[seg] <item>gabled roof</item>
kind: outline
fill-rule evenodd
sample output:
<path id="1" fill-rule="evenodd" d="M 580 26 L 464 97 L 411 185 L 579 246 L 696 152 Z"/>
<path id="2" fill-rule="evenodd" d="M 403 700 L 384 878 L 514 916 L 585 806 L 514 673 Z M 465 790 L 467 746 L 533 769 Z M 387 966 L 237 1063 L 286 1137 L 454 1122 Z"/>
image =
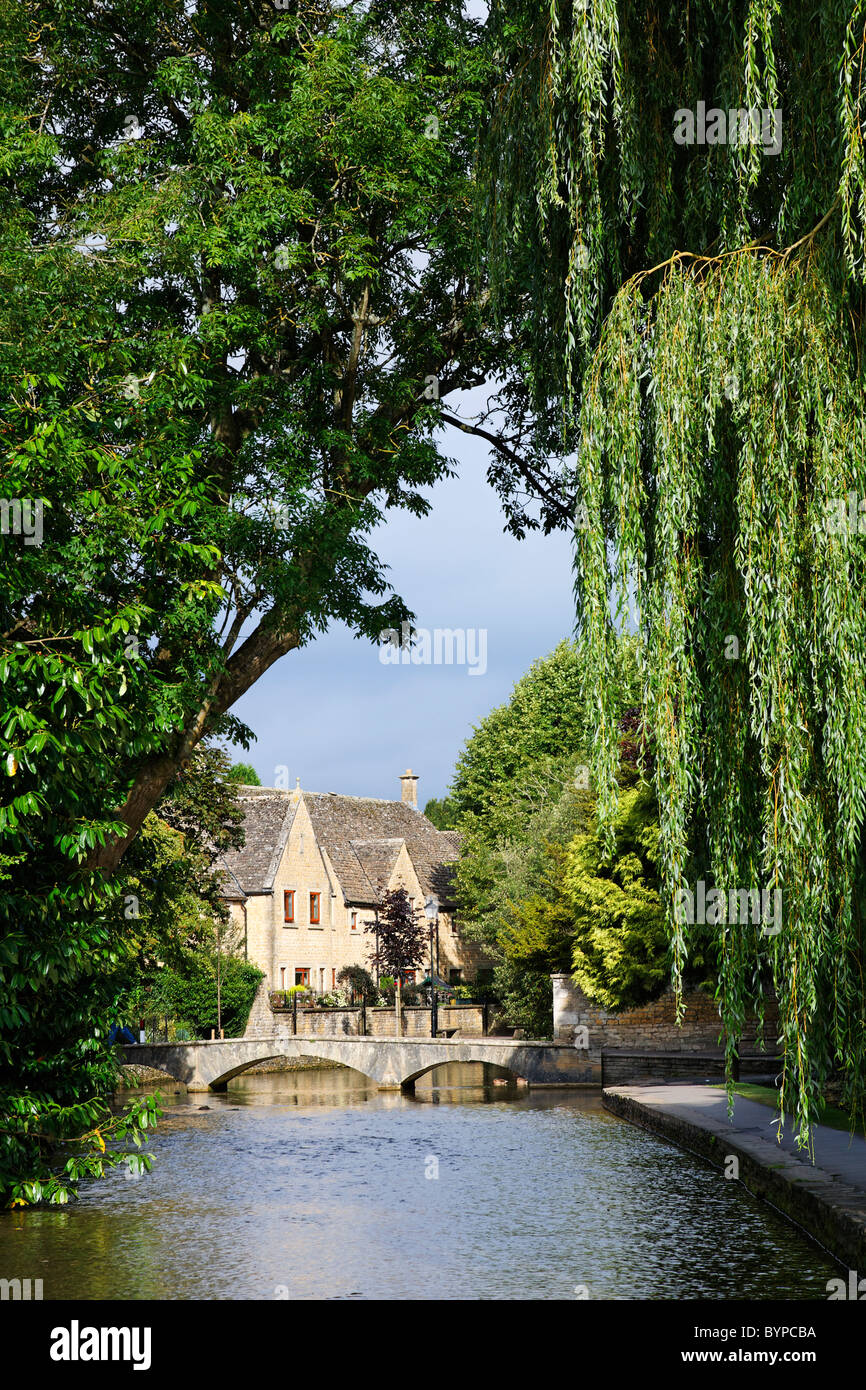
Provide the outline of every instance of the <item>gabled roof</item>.
<path id="1" fill-rule="evenodd" d="M 326 847 L 339 877 L 346 901 L 373 907 L 379 904 L 400 850 L 401 843 L 405 845 L 425 895 L 435 893 L 443 903 L 453 900 L 450 872 L 445 868 L 459 857 L 459 841 L 450 833 L 440 832 L 421 812 L 401 801 L 302 792 L 302 796 L 311 819 L 318 843 Z"/>
<path id="2" fill-rule="evenodd" d="M 423 814 L 404 802 L 351 797 L 330 793 L 290 792 L 266 788 L 243 787 L 239 799 L 245 814 L 246 847 L 225 854 L 223 863 L 247 895 L 270 892 L 301 798 L 307 810 L 318 845 L 326 851 L 347 903 L 378 907 L 404 844 L 425 894 L 436 893 L 443 905 L 453 902 L 452 867 L 459 854 L 459 837 L 453 832 L 439 832 Z"/>
<path id="3" fill-rule="evenodd" d="M 243 787 L 239 799 L 244 816 L 245 845 L 241 850 L 227 850 L 222 857 L 222 864 L 245 895 L 270 892 L 297 808 L 297 800 L 290 797 L 288 793 L 275 790 Z"/>
<path id="4" fill-rule="evenodd" d="M 379 896 L 385 891 L 404 843 L 403 839 L 394 837 L 380 840 L 352 841 L 351 845 L 369 883 Z"/>

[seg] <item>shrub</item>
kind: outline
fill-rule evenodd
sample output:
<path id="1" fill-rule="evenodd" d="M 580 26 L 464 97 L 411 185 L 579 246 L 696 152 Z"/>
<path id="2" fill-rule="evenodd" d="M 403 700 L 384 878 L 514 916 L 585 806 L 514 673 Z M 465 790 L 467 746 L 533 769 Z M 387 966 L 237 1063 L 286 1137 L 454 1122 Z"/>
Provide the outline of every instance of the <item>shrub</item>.
<path id="1" fill-rule="evenodd" d="M 363 967 L 359 965 L 346 965 L 339 970 L 336 977 L 338 985 L 344 986 L 353 1002 L 362 1000 L 368 1003 L 372 1003 L 379 997 L 375 982 L 369 972 Z"/>
<path id="2" fill-rule="evenodd" d="M 208 1037 L 211 1030 L 218 1028 L 216 962 L 214 958 L 189 951 L 181 969 L 167 968 L 160 973 L 148 999 L 148 1013 L 172 1018 L 187 1026 L 199 1037 Z M 226 1035 L 232 1037 L 242 1036 L 257 989 L 263 975 L 255 965 L 234 957 L 223 957 L 221 964 L 221 1023 Z"/>
<path id="3" fill-rule="evenodd" d="M 318 1007 L 337 1008 L 346 1007 L 346 1001 L 341 992 L 331 991 L 320 996 L 317 1001 Z"/>
<path id="4" fill-rule="evenodd" d="M 659 827 L 655 797 L 648 785 L 621 790 L 616 829 L 616 853 L 610 865 L 603 862 L 600 842 L 594 832 L 576 835 L 567 852 L 563 887 L 574 914 L 573 978 L 578 986 L 592 999 L 610 1010 L 631 1007 L 659 995 L 670 976 L 669 938 L 658 890 L 659 854 Z"/>

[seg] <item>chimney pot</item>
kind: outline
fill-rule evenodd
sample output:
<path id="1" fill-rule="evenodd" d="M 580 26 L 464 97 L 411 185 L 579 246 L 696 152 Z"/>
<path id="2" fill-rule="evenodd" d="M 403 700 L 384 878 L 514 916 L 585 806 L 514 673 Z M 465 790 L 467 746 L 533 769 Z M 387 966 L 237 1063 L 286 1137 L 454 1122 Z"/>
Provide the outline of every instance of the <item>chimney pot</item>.
<path id="1" fill-rule="evenodd" d="M 401 801 L 417 810 L 417 789 L 418 777 L 410 768 L 400 777 L 401 789 Z"/>

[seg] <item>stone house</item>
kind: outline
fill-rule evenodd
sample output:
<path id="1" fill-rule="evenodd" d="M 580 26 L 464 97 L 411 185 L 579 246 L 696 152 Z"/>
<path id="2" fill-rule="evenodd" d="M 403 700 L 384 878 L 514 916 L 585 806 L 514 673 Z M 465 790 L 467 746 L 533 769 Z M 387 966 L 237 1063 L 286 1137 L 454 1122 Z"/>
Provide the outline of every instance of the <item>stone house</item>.
<path id="1" fill-rule="evenodd" d="M 318 994 L 334 989 L 340 968 L 354 963 L 369 969 L 374 937 L 364 931 L 368 921 L 375 920 L 385 892 L 403 886 L 415 907 L 423 912 L 426 897 L 434 894 L 439 900 L 439 976 L 451 984 L 489 978 L 492 966 L 479 946 L 461 937 L 454 898 L 453 865 L 459 854 L 458 833 L 439 831 L 417 808 L 417 777 L 409 770 L 400 778 L 402 799 L 393 801 L 304 791 L 298 785 L 294 791 L 245 786 L 239 792 L 245 815 L 246 847 L 225 854 L 217 866 L 224 874 L 224 892 L 244 954 L 265 972 L 268 989 L 279 990 L 303 983 Z M 430 968 L 427 957 L 416 978 L 422 979 Z"/>

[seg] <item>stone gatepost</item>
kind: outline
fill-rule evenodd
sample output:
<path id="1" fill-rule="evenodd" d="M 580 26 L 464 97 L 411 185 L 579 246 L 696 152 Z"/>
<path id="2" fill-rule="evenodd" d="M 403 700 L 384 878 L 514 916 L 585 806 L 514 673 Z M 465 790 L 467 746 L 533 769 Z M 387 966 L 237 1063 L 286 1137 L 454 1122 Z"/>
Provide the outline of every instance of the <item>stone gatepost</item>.
<path id="1" fill-rule="evenodd" d="M 273 1036 L 275 1032 L 273 1013 L 270 1005 L 268 980 L 265 976 L 259 983 L 253 1003 L 251 1007 L 245 1031 L 243 1036 L 248 1039 L 252 1039 Z"/>
<path id="2" fill-rule="evenodd" d="M 588 1024 L 588 1016 L 591 1008 L 589 1000 L 573 983 L 570 976 L 566 974 L 555 974 L 551 976 L 553 989 L 553 1035 L 555 1041 L 569 1043 L 574 1041 L 574 1035 L 577 1028 Z"/>
<path id="3" fill-rule="evenodd" d="M 573 982 L 568 974 L 556 974 L 551 976 L 553 989 L 553 1034 L 555 1042 L 573 1045 L 584 1053 L 589 1067 L 594 1075 L 601 1076 L 601 1058 L 604 1039 L 603 1014 Z"/>

